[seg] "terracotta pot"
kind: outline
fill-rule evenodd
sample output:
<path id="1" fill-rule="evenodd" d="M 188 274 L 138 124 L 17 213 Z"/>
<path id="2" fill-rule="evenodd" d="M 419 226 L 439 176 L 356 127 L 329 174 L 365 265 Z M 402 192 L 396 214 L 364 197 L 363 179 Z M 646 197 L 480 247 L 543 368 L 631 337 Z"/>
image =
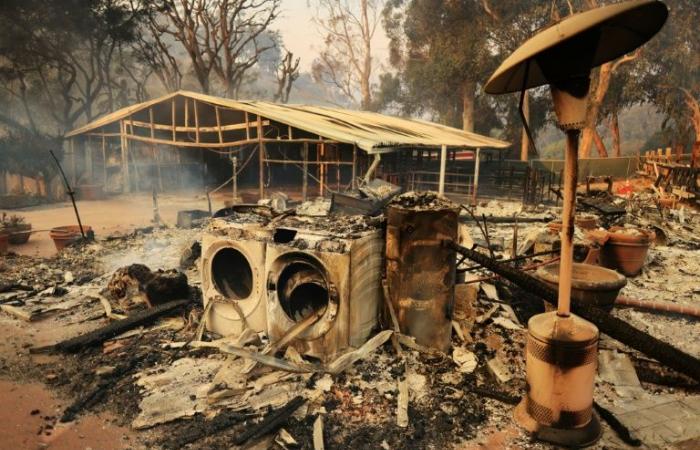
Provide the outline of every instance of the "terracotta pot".
<path id="1" fill-rule="evenodd" d="M 584 230 L 592 230 L 598 228 L 598 221 L 597 217 L 589 215 L 577 215 L 575 219 L 575 225 Z"/>
<path id="2" fill-rule="evenodd" d="M 626 284 L 626 278 L 615 271 L 597 266 L 588 264 L 574 263 L 572 277 L 572 291 L 571 296 L 572 300 L 601 308 L 607 311 L 612 309 L 619 292 Z M 558 290 L 559 278 L 559 264 L 551 264 L 540 268 L 535 272 L 535 276 L 554 288 Z M 547 304 L 548 309 L 555 309 Z"/>
<path id="3" fill-rule="evenodd" d="M 656 237 L 654 232 L 640 229 L 628 229 L 621 227 L 611 227 L 608 233 L 608 240 L 602 248 L 600 254 L 600 262 L 602 266 L 616 270 L 627 276 L 637 276 L 641 271 L 645 262 L 649 247 Z M 634 234 L 630 233 L 620 233 L 624 230 L 634 230 Z"/>
<path id="4" fill-rule="evenodd" d="M 9 246 L 9 234 L 4 229 L 0 229 L 0 254 L 4 254 L 7 253 Z"/>
<path id="5" fill-rule="evenodd" d="M 75 225 L 71 225 L 67 226 L 62 226 L 51 229 L 50 236 L 53 240 L 56 248 L 59 252 L 61 250 L 71 243 L 81 238 L 80 226 Z M 92 230 L 90 226 L 86 225 L 83 225 L 83 230 L 86 235 Z"/>
<path id="6" fill-rule="evenodd" d="M 675 209 L 676 199 L 672 197 L 663 197 L 658 199 L 659 204 L 662 208 L 669 209 Z"/>
<path id="7" fill-rule="evenodd" d="M 7 230 L 9 233 L 9 243 L 15 245 L 19 245 L 24 244 L 28 241 L 31 234 L 31 224 L 20 224 L 12 227 L 8 227 Z"/>
<path id="8" fill-rule="evenodd" d="M 97 200 L 104 199 L 105 195 L 103 185 L 80 185 L 76 187 L 76 192 L 78 199 L 83 200 Z"/>

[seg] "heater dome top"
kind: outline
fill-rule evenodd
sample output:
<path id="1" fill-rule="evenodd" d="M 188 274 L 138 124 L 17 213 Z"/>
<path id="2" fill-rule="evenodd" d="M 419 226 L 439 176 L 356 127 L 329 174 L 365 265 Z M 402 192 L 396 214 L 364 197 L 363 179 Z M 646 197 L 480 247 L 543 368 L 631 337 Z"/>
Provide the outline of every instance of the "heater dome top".
<path id="1" fill-rule="evenodd" d="M 548 84 L 558 83 L 572 78 L 587 77 L 591 69 L 632 51 L 652 38 L 662 27 L 668 17 L 668 8 L 659 0 L 629 0 L 574 14 L 544 29 L 525 42 L 506 59 L 490 78 L 485 86 L 485 92 L 492 94 L 503 94 Z"/>

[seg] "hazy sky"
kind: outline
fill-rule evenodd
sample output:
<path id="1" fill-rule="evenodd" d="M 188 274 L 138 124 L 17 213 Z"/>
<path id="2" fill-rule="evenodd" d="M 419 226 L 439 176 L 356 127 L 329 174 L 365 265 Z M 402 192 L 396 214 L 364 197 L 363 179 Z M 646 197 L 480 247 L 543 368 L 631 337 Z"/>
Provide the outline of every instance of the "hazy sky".
<path id="1" fill-rule="evenodd" d="M 322 47 L 322 38 L 312 20 L 314 12 L 314 7 L 309 5 L 309 0 L 282 0 L 281 6 L 282 11 L 274 27 L 279 30 L 283 38 L 285 46 L 297 56 L 301 58 L 300 67 L 302 71 L 308 71 L 314 58 Z M 387 65 L 388 51 L 388 42 L 380 22 L 373 41 L 373 50 L 376 60 L 375 64 L 382 65 Z"/>

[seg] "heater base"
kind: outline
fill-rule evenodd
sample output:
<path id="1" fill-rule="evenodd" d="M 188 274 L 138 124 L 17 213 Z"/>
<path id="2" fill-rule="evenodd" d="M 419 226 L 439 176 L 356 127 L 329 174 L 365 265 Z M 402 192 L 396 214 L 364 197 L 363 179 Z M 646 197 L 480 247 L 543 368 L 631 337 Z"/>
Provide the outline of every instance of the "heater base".
<path id="1" fill-rule="evenodd" d="M 601 436 L 602 430 L 599 418 L 595 412 L 592 413 L 592 418 L 588 424 L 579 428 L 556 428 L 540 424 L 527 412 L 526 403 L 526 398 L 524 398 L 516 407 L 514 411 L 514 417 L 517 424 L 529 432 L 535 439 L 561 446 L 575 448 L 581 448 L 590 446 L 596 443 Z"/>

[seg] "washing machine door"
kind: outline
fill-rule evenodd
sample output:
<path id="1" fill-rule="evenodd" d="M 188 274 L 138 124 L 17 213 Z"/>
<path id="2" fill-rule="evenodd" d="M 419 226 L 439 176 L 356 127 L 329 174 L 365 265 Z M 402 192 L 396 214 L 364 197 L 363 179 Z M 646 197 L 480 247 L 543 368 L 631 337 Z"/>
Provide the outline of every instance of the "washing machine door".
<path id="1" fill-rule="evenodd" d="M 300 334 L 299 339 L 309 341 L 317 339 L 327 333 L 333 326 L 337 316 L 339 300 L 336 287 L 330 279 L 329 272 L 322 262 L 310 253 L 302 252 L 289 252 L 278 256 L 269 267 L 267 292 L 268 298 L 268 331 L 270 339 L 274 341 L 281 338 L 298 323 L 315 314 L 319 314 L 320 318 L 304 332 Z"/>
<path id="2" fill-rule="evenodd" d="M 209 308 L 206 318 L 208 329 L 224 336 L 237 335 L 245 328 L 250 328 L 257 332 L 266 331 L 266 312 L 263 275 L 264 267 L 265 243 L 260 241 L 233 241 L 224 239 L 213 242 L 204 251 L 202 269 L 202 283 L 205 307 Z"/>

